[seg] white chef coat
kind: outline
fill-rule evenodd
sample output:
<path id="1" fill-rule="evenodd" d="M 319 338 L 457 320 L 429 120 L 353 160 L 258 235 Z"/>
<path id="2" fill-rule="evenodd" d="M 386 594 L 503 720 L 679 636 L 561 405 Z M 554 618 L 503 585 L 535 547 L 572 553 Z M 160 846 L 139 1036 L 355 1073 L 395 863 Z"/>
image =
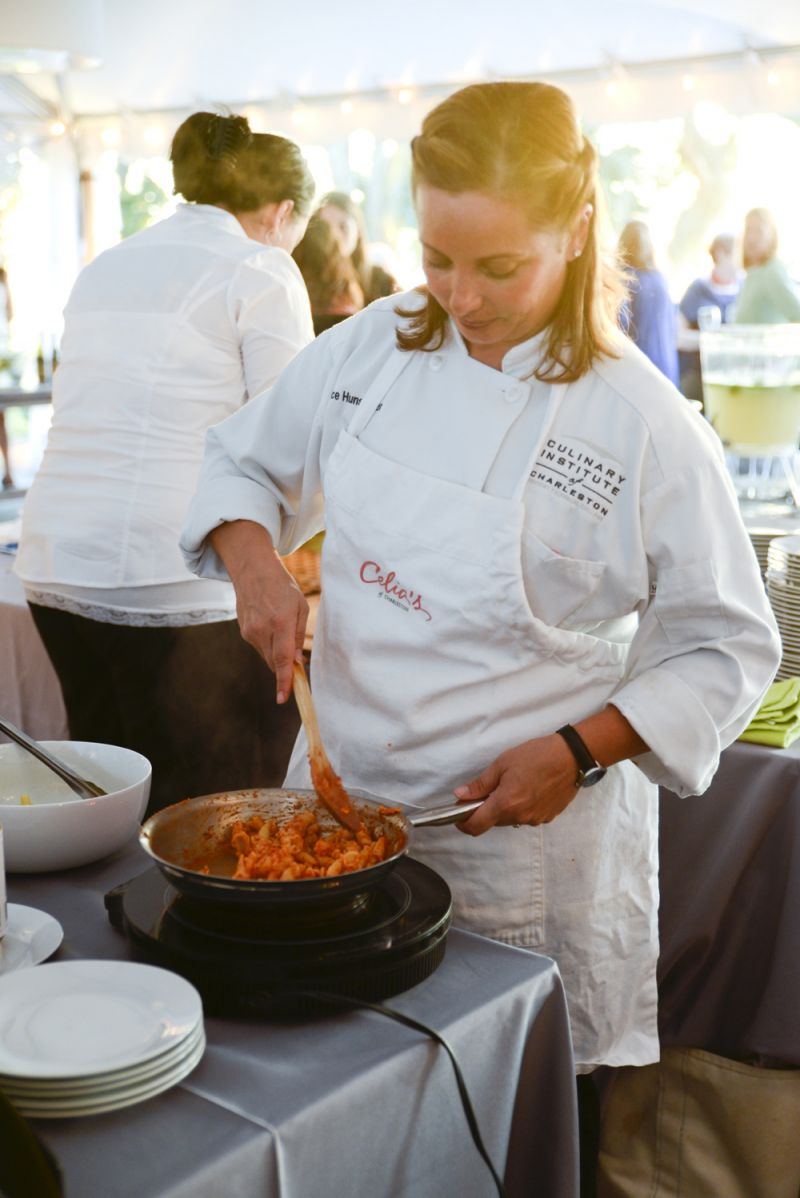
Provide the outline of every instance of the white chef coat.
<path id="1" fill-rule="evenodd" d="M 442 869 L 454 892 L 456 919 L 481 932 L 554 953 L 566 979 L 578 1065 L 644 1063 L 657 1057 L 655 1013 L 657 826 L 654 781 L 688 795 L 707 787 L 722 749 L 746 724 L 780 660 L 776 630 L 714 433 L 634 347 L 623 344 L 619 360 L 604 360 L 575 385 L 553 386 L 530 379 L 541 347 L 537 338 L 512 349 L 498 372 L 473 361 L 452 327 L 440 352 L 397 355 L 394 346 L 396 296 L 330 332 L 297 358 L 268 395 L 209 434 L 208 458 L 183 540 L 187 561 L 214 576 L 222 567 L 203 537 L 221 521 L 245 517 L 263 523 L 284 553 L 320 527 L 326 497 L 338 545 L 375 546 L 348 592 L 338 553 L 323 570 L 323 599 L 313 657 L 323 737 L 346 782 L 418 805 L 438 799 L 485 766 L 499 751 L 615 703 L 651 747 L 647 755 L 613 768 L 600 786 L 581 794 L 553 824 L 541 829 L 494 829 L 476 842 L 443 828 L 415 838 L 414 853 Z M 421 631 L 406 645 L 409 622 L 397 637 L 396 666 L 363 596 L 395 568 L 386 596 Z M 464 652 L 440 652 L 433 621 L 449 604 L 444 635 L 464 636 Z M 384 395 L 374 391 L 391 357 L 407 359 Z M 300 743 L 290 766 L 289 783 L 298 786 L 306 776 Z M 380 657 L 371 695 L 367 681 L 370 653 Z M 513 677 L 514 643 L 517 637 L 521 688 Z M 493 659 L 502 662 L 493 703 Z M 403 574 L 403 559 L 414 563 L 416 578 Z M 463 596 L 448 594 L 448 571 Z M 482 708 L 467 697 L 483 686 Z M 474 652 L 483 629 L 486 651 Z M 358 616 L 347 624 L 348 601 Z"/>
<path id="2" fill-rule="evenodd" d="M 212 618 L 232 615 L 236 606 L 229 582 L 198 580 L 185 567 L 177 541 L 201 466 L 205 429 L 240 408 L 250 396 L 264 390 L 313 335 L 308 296 L 299 271 L 289 253 L 251 240 L 233 215 L 211 205 L 184 205 L 173 215 L 100 255 L 81 272 L 66 307 L 61 363 L 54 377 L 54 417 L 43 461 L 26 498 L 16 571 L 31 594 L 57 594 L 81 601 L 76 609 L 92 614 L 90 600 L 109 610 L 143 609 Z"/>

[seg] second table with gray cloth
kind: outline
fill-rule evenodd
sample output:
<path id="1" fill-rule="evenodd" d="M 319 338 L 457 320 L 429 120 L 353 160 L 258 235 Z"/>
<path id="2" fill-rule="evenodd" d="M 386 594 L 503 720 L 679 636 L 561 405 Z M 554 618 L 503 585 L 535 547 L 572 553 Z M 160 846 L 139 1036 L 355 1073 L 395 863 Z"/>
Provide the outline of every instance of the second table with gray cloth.
<path id="1" fill-rule="evenodd" d="M 659 1023 L 662 1046 L 701 1048 L 733 1059 L 800 1065 L 800 760 L 800 740 L 787 750 L 737 741 L 723 753 L 717 775 L 705 795 L 682 799 L 662 789 L 660 796 L 660 902 Z"/>
<path id="2" fill-rule="evenodd" d="M 718 773 L 705 795 L 682 799 L 664 790 L 660 796 L 661 901 L 660 909 L 659 1016 L 662 1057 L 660 1064 L 606 1074 L 602 1148 L 598 1184 L 598 1198 L 671 1198 L 679 1193 L 698 1198 L 796 1198 L 800 1181 L 800 1148 L 796 1134 L 800 1115 L 800 811 L 800 742 L 789 750 L 736 742 L 723 753 Z"/>
<path id="3" fill-rule="evenodd" d="M 208 1046 L 201 1064 L 177 1087 L 149 1101 L 106 1115 L 60 1121 L 35 1120 L 33 1127 L 60 1161 L 70 1198 L 306 1198 L 334 1194 L 362 1198 L 492 1198 L 495 1186 L 469 1135 L 451 1067 L 442 1049 L 427 1037 L 373 1012 L 358 1011 L 290 1022 L 206 1018 Z M 505 1178 L 510 1198 L 577 1198 L 578 1157 L 574 1070 L 565 1000 L 556 967 L 549 959 L 452 929 L 443 963 L 427 980 L 384 1004 L 435 1028 L 451 1045 L 462 1068 L 489 1154 Z M 48 911 L 62 923 L 66 938 L 55 960 L 75 958 L 132 959 L 129 942 L 109 925 L 104 906 L 105 892 L 143 871 L 147 864 L 137 843 L 106 861 L 65 873 L 8 876 L 8 900 Z"/>

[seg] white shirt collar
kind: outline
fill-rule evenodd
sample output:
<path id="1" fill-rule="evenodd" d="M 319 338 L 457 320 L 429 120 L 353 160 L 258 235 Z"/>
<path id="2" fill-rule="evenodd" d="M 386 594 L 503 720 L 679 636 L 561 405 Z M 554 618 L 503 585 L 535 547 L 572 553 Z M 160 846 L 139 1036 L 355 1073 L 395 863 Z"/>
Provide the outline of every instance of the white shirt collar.
<path id="1" fill-rule="evenodd" d="M 178 205 L 176 212 L 183 219 L 189 219 L 193 220 L 201 218 L 222 228 L 229 233 L 250 240 L 244 229 L 236 217 L 231 213 L 217 206 L 208 204 L 183 202 Z"/>

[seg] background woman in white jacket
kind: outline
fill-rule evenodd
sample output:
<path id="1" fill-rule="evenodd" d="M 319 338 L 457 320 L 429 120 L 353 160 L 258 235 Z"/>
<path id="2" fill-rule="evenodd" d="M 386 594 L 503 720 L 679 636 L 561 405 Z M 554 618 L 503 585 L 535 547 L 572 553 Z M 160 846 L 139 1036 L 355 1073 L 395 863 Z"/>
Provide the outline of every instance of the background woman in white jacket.
<path id="1" fill-rule="evenodd" d="M 320 603 L 311 671 L 324 743 L 346 784 L 414 807 L 458 796 L 486 800 L 458 829 L 434 828 L 415 832 L 414 853 L 448 879 L 458 925 L 556 958 L 568 993 L 577 1069 L 657 1061 L 657 782 L 688 796 L 706 789 L 723 748 L 745 727 L 780 660 L 775 625 L 714 432 L 615 325 L 620 288 L 597 235 L 596 152 L 583 136 L 568 96 L 548 84 L 498 83 L 465 88 L 429 112 L 413 145 L 413 182 L 428 286 L 418 293 L 383 300 L 316 339 L 259 401 L 209 432 L 207 461 L 183 540 L 188 561 L 205 576 L 234 579 L 244 636 L 273 664 L 282 696 L 290 691 L 292 661 L 303 641 L 306 609 L 277 557 L 326 524 Z M 289 768 L 288 785 L 310 784 L 302 735 Z"/>
<path id="2" fill-rule="evenodd" d="M 304 230 L 313 197 L 314 183 L 297 146 L 282 137 L 252 134 L 244 117 L 196 113 L 177 130 L 171 149 L 176 191 L 188 201 L 176 214 L 100 255 L 80 274 L 67 305 L 61 363 L 54 377 L 54 416 L 44 460 L 24 504 L 22 537 L 17 566 L 37 625 L 60 678 L 72 737 L 121 744 L 142 752 L 154 765 L 150 811 L 195 793 L 280 783 L 296 725 L 295 713 L 274 705 L 274 682 L 260 656 L 240 638 L 230 583 L 197 579 L 184 567 L 177 540 L 201 465 L 205 430 L 266 388 L 313 335 L 306 289 L 290 254 Z"/>

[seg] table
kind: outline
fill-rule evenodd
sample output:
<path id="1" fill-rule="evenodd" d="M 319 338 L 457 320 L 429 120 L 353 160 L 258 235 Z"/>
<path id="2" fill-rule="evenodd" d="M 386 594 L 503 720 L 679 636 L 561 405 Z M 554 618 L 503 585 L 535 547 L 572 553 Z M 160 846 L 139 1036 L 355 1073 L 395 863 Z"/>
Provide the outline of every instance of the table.
<path id="1" fill-rule="evenodd" d="M 724 1057 L 776 1060 L 800 1067 L 800 754 L 800 742 L 786 750 L 738 742 L 723 752 L 718 773 L 706 795 L 682 799 L 662 789 L 660 797 L 661 911 L 661 952 L 659 966 L 659 1020 L 662 1045 L 702 1048 Z"/>
<path id="2" fill-rule="evenodd" d="M 662 1062 L 645 1068 L 610 1071 L 604 1078 L 604 1107 L 598 1190 L 601 1195 L 746 1195 L 755 1198 L 788 1198 L 797 1194 L 800 1178 L 797 1127 L 800 1111 L 800 745 L 784 750 L 736 742 L 723 753 L 718 773 L 705 795 L 682 799 L 663 789 L 660 795 L 661 902 L 660 907 L 659 1022 Z"/>
<path id="3" fill-rule="evenodd" d="M 0 387 L 0 412 L 12 407 L 24 407 L 48 404 L 52 402 L 51 384 L 42 384 L 34 389 L 24 389 L 18 386 Z"/>
<path id="4" fill-rule="evenodd" d="M 165 1094 L 122 1111 L 89 1118 L 34 1121 L 35 1130 L 60 1160 L 68 1194 L 88 1198 L 305 1198 L 339 1195 L 361 1198 L 492 1198 L 494 1185 L 469 1136 L 451 1068 L 442 1050 L 422 1035 L 371 1012 L 352 1012 L 310 1021 L 284 1024 L 253 1020 L 206 1019 L 208 1047 L 202 1062 L 185 1081 Z M 429 979 L 386 1004 L 434 1027 L 447 1038 L 461 1064 L 487 1148 L 494 1162 L 504 1163 L 510 1198 L 577 1198 L 578 1159 L 574 1072 L 565 1001 L 557 969 L 550 959 L 451 929 L 444 962 Z M 56 959 L 80 957 L 130 959 L 129 943 L 108 924 L 102 898 L 111 887 L 141 872 L 148 863 L 137 843 L 96 865 L 61 874 L 8 876 L 9 900 L 45 909 L 61 921 L 66 937 Z"/>
<path id="5" fill-rule="evenodd" d="M 68 735 L 67 719 L 59 682 L 26 604 L 22 584 L 12 572 L 14 558 L 0 554 L 0 704 L 0 714 L 37 739 L 66 739 Z M 0 525 L 0 529 L 6 530 L 8 525 Z"/>

